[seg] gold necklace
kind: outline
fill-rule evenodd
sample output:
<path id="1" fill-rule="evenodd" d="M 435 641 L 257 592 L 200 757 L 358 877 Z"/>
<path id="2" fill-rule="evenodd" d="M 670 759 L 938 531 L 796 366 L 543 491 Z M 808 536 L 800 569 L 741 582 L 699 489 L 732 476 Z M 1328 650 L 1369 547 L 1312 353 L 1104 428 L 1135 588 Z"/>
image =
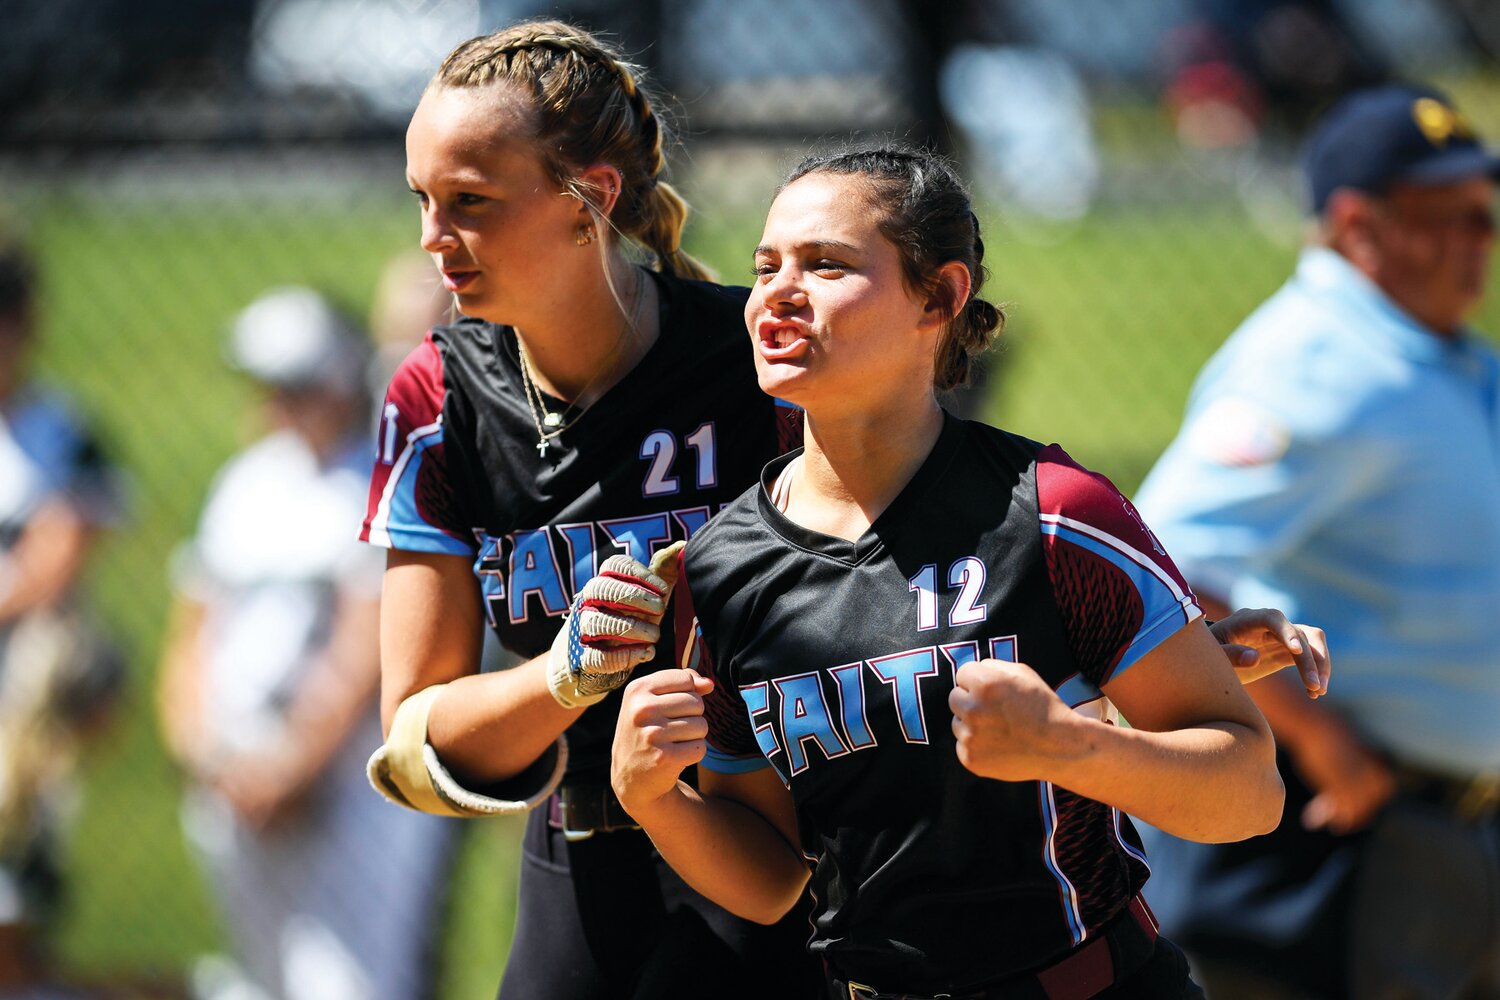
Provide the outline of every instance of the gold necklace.
<path id="1" fill-rule="evenodd" d="M 529 410 L 538 436 L 537 450 L 540 456 L 545 456 L 551 441 L 575 424 L 595 401 L 591 400 L 568 420 L 567 415 L 578 403 L 571 403 L 560 413 L 549 410 L 532 372 L 530 360 L 518 335 L 517 340 L 518 359 Z M 576 397 L 580 401 L 586 399 L 588 392 L 605 373 L 610 370 L 624 345 L 627 334 L 639 338 L 639 320 L 645 297 L 645 274 L 638 268 L 633 268 L 635 273 L 634 302 L 631 314 L 627 318 L 627 331 L 622 333 L 612 353 Z"/>

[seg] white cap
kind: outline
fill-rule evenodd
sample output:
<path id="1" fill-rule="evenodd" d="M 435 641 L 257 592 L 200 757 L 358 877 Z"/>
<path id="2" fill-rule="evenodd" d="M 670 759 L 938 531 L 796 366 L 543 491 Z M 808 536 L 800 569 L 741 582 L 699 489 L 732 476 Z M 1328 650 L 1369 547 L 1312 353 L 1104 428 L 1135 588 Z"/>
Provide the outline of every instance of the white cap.
<path id="1" fill-rule="evenodd" d="M 240 313 L 233 322 L 228 345 L 230 364 L 257 380 L 276 387 L 323 387 L 353 395 L 361 391 L 370 346 L 351 323 L 319 293 L 306 287 L 291 286 L 268 290 Z"/>

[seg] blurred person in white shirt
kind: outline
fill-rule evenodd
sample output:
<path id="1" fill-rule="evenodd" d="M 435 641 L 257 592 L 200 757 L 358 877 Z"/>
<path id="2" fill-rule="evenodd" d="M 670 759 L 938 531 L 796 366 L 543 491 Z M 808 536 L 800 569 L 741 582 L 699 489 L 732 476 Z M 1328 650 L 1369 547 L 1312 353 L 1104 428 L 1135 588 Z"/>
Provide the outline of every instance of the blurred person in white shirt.
<path id="1" fill-rule="evenodd" d="M 195 985 L 201 997 L 410 1000 L 430 991 L 429 944 L 440 920 L 452 829 L 440 819 L 405 813 L 369 792 L 363 760 L 380 737 L 375 699 L 379 682 L 377 627 L 382 566 L 380 556 L 359 544 L 349 528 L 364 507 L 371 448 L 365 337 L 323 298 L 307 288 L 268 291 L 238 316 L 228 344 L 231 363 L 262 386 L 268 433 L 232 459 L 217 475 L 194 538 L 174 566 L 178 595 L 165 652 L 160 695 L 163 732 L 171 753 L 195 781 L 183 810 L 188 839 L 209 877 L 235 953 L 200 965 Z"/>

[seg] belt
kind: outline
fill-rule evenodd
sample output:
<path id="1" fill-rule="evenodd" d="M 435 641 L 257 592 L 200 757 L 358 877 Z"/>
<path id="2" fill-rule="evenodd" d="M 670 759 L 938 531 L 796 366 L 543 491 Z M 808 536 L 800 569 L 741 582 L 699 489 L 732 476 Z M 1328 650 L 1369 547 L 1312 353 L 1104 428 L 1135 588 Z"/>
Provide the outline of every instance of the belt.
<path id="1" fill-rule="evenodd" d="M 1392 765 L 1398 788 L 1402 794 L 1446 809 L 1463 822 L 1474 823 L 1486 821 L 1500 812 L 1500 772 L 1491 772 L 1468 777 L 1456 776 L 1428 770 L 1397 762 Z"/>
<path id="2" fill-rule="evenodd" d="M 1085 1000 L 1096 995 L 1137 970 L 1149 959 L 1158 936 L 1158 924 L 1142 897 L 1138 895 L 1095 936 L 1043 969 L 999 983 L 976 992 L 923 994 L 885 992 L 858 982 L 832 978 L 836 1000 L 1000 1000 Z M 1117 960 L 1129 964 L 1124 968 L 1117 968 Z"/>
<path id="3" fill-rule="evenodd" d="M 605 833 L 621 830 L 639 830 L 640 828 L 624 809 L 609 786 L 601 783 L 576 783 L 563 785 L 549 798 L 549 826 L 561 831 L 568 842 L 587 839 L 597 833 Z"/>

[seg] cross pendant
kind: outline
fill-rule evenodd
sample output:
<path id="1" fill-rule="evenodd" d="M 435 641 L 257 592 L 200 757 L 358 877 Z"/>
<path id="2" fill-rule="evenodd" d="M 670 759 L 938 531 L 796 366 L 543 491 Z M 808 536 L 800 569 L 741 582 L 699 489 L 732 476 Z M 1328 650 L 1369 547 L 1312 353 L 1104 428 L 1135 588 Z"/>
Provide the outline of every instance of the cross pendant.
<path id="1" fill-rule="evenodd" d="M 541 439 L 536 446 L 539 455 L 544 457 L 550 443 L 545 439 Z"/>

